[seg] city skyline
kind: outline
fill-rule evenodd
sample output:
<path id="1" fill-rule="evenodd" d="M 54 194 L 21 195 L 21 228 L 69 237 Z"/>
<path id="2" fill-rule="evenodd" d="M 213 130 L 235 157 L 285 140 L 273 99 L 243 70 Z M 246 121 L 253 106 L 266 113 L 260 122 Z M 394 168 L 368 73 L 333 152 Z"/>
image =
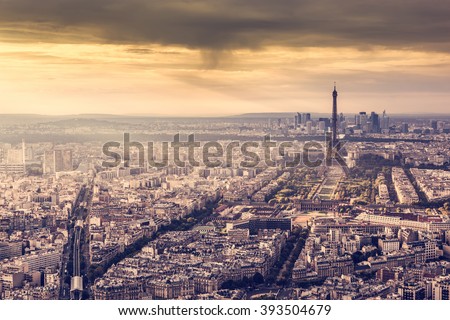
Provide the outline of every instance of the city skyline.
<path id="1" fill-rule="evenodd" d="M 247 316 L 325 316 L 346 310 L 331 300 L 354 300 L 348 319 L 369 308 L 360 300 L 450 300 L 450 41 L 450 6 L 441 1 L 359 0 L 175 0 L 167 2 L 144 0 L 0 0 L 0 303 L 3 313 L 22 315 L 30 310 L 2 300 L 58 300 L 49 314 L 41 302 L 30 316 L 62 317 L 64 300 L 120 300 L 110 309 L 120 316 Z M 98 304 L 69 313 L 68 318 L 112 315 Z M 434 307 L 402 310 L 402 315 L 423 318 L 446 311 Z M 394 313 L 385 308 L 370 315 L 375 318 Z"/>
<path id="2" fill-rule="evenodd" d="M 369 110 L 346 116 L 339 112 L 336 86 L 329 98 L 330 113 L 323 117 L 307 112 L 297 112 L 288 117 L 241 117 L 198 119 L 98 117 L 55 119 L 40 117 L 33 122 L 17 124 L 2 117 L 0 151 L 0 299 L 15 300 L 109 300 L 190 299 L 361 300 L 448 300 L 450 287 L 450 153 L 448 149 L 450 118 L 393 118 L 385 111 L 381 114 Z"/>

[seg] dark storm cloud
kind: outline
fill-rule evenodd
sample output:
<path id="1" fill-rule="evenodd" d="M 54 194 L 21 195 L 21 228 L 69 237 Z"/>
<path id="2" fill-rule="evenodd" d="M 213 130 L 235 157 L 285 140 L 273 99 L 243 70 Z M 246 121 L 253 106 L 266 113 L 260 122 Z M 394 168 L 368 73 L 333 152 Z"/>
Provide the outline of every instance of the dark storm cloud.
<path id="1" fill-rule="evenodd" d="M 277 45 L 298 47 L 315 46 L 349 46 L 363 48 L 379 45 L 391 47 L 449 51 L 450 18 L 450 1 L 401 0 L 307 0 L 303 1 L 285 0 L 212 0 L 204 1 L 174 0 L 170 1 L 130 0 L 0 0 L 0 28 L 8 28 L 23 32 L 22 41 L 34 40 L 26 35 L 40 33 L 39 40 L 89 42 L 95 41 L 109 43 L 178 45 L 209 50 L 231 50 L 239 48 L 259 48 L 269 45 Z"/>

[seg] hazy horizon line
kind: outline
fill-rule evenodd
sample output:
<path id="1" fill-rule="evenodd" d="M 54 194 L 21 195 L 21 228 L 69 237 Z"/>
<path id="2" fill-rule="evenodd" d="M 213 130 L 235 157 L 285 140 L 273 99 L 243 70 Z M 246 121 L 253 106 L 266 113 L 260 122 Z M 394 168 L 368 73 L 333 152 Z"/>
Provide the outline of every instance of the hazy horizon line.
<path id="1" fill-rule="evenodd" d="M 137 116 L 173 118 L 193 118 L 195 117 L 210 118 L 231 117 L 265 115 L 278 114 L 287 114 L 306 113 L 323 115 L 332 114 L 325 112 L 297 111 L 281 111 L 279 112 L 254 112 L 235 114 L 231 114 L 203 115 L 195 114 L 191 115 L 185 114 L 174 115 L 172 114 L 138 113 L 127 113 L 123 114 L 107 113 L 82 113 L 52 114 L 30 113 L 0 113 L 0 116 L 27 116 L 50 117 L 58 117 L 81 116 L 100 116 L 123 117 L 135 117 Z M 450 116 L 450 112 L 426 112 L 418 113 L 420 112 L 398 113 L 391 113 L 387 112 L 387 116 L 400 115 L 427 115 L 431 116 L 438 115 L 443 115 Z M 341 112 L 345 115 L 355 115 L 360 112 Z"/>
<path id="2" fill-rule="evenodd" d="M 271 114 L 275 118 L 279 118 L 283 115 L 292 116 L 298 112 L 260 112 L 256 113 L 231 114 L 223 115 L 187 115 L 153 114 L 104 114 L 100 113 L 60 114 L 55 115 L 47 114 L 19 113 L 21 114 L 7 113 L 0 113 L 0 117 L 25 117 L 30 118 L 34 117 L 39 118 L 68 118 L 75 119 L 79 117 L 87 119 L 96 117 L 125 118 L 143 117 L 150 118 L 162 118 L 183 119 L 202 118 L 206 119 L 223 118 L 270 118 Z M 414 116 L 429 117 L 434 117 L 443 116 L 450 117 L 450 113 L 386 113 L 390 117 L 410 117 Z M 300 112 L 298 113 L 310 113 L 313 115 L 330 115 L 331 118 L 331 113 L 309 112 L 310 111 Z M 350 113 L 342 113 L 346 116 L 350 116 L 358 114 L 358 112 L 354 113 L 348 112 Z"/>

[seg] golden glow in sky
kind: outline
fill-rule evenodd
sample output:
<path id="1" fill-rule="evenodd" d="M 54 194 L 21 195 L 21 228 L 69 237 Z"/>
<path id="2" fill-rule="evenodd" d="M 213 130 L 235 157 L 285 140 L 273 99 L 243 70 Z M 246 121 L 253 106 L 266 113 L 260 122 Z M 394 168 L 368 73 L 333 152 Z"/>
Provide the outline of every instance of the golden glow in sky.
<path id="1" fill-rule="evenodd" d="M 152 33 L 134 37 L 133 29 L 110 40 L 108 25 L 70 25 L 71 17 L 62 17 L 62 23 L 56 14 L 44 23 L 20 15 L 25 9 L 7 1 L 1 5 L 29 23 L 6 22 L 0 25 L 0 113 L 76 114 L 81 113 L 184 115 L 197 116 L 224 115 L 257 112 L 292 112 L 296 111 L 329 112 L 331 107 L 331 94 L 333 82 L 337 82 L 339 94 L 339 109 L 343 112 L 357 112 L 363 110 L 381 111 L 385 109 L 392 113 L 447 112 L 450 99 L 450 52 L 437 46 L 415 46 L 375 43 L 366 46 L 362 40 L 348 41 L 349 36 L 321 34 L 317 35 L 312 31 L 298 33 L 305 45 L 296 45 L 295 30 L 283 31 L 260 41 L 251 40 L 253 29 L 241 25 L 245 19 L 266 18 L 266 10 L 259 15 L 247 16 L 226 25 L 228 34 L 217 31 L 218 42 L 208 33 L 203 36 L 209 40 L 202 43 L 203 35 L 190 39 L 190 33 L 186 33 L 186 43 L 175 37 L 177 30 L 160 37 L 156 26 L 148 26 Z M 183 4 L 183 10 L 206 16 L 212 15 L 207 6 L 187 7 Z M 265 26 L 270 31 L 278 27 Z M 86 1 L 80 1 L 78 6 L 83 6 Z M 77 2 L 65 0 L 74 6 Z M 240 36 L 232 39 L 233 32 Z M 315 39 L 325 39 L 323 43 Z"/>

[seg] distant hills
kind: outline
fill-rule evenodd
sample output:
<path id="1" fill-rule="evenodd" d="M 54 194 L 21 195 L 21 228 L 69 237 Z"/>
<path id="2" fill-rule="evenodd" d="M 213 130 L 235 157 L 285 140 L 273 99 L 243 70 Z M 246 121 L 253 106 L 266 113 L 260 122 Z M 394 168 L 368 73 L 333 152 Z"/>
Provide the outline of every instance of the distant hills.
<path id="1" fill-rule="evenodd" d="M 0 114 L 0 125 L 14 125 L 53 122 L 59 122 L 63 123 L 75 120 L 80 123 L 84 123 L 88 122 L 80 120 L 95 120 L 112 121 L 116 122 L 122 120 L 143 119 L 147 118 L 174 119 L 193 119 L 197 118 L 226 119 L 281 119 L 294 117 L 295 112 L 279 112 L 275 113 L 247 113 L 235 115 L 223 116 L 208 116 L 204 117 L 190 116 L 174 116 L 150 114 L 127 114 L 123 115 L 105 114 L 80 114 L 58 115 L 28 114 Z M 410 118 L 421 119 L 438 119 L 436 120 L 450 119 L 450 113 L 433 113 L 411 114 L 388 114 L 388 116 L 392 118 L 402 118 L 406 119 Z M 322 117 L 330 117 L 331 115 L 327 113 L 318 113 L 310 112 L 312 117 L 316 119 Z M 352 117 L 355 113 L 349 113 L 344 116 Z"/>

